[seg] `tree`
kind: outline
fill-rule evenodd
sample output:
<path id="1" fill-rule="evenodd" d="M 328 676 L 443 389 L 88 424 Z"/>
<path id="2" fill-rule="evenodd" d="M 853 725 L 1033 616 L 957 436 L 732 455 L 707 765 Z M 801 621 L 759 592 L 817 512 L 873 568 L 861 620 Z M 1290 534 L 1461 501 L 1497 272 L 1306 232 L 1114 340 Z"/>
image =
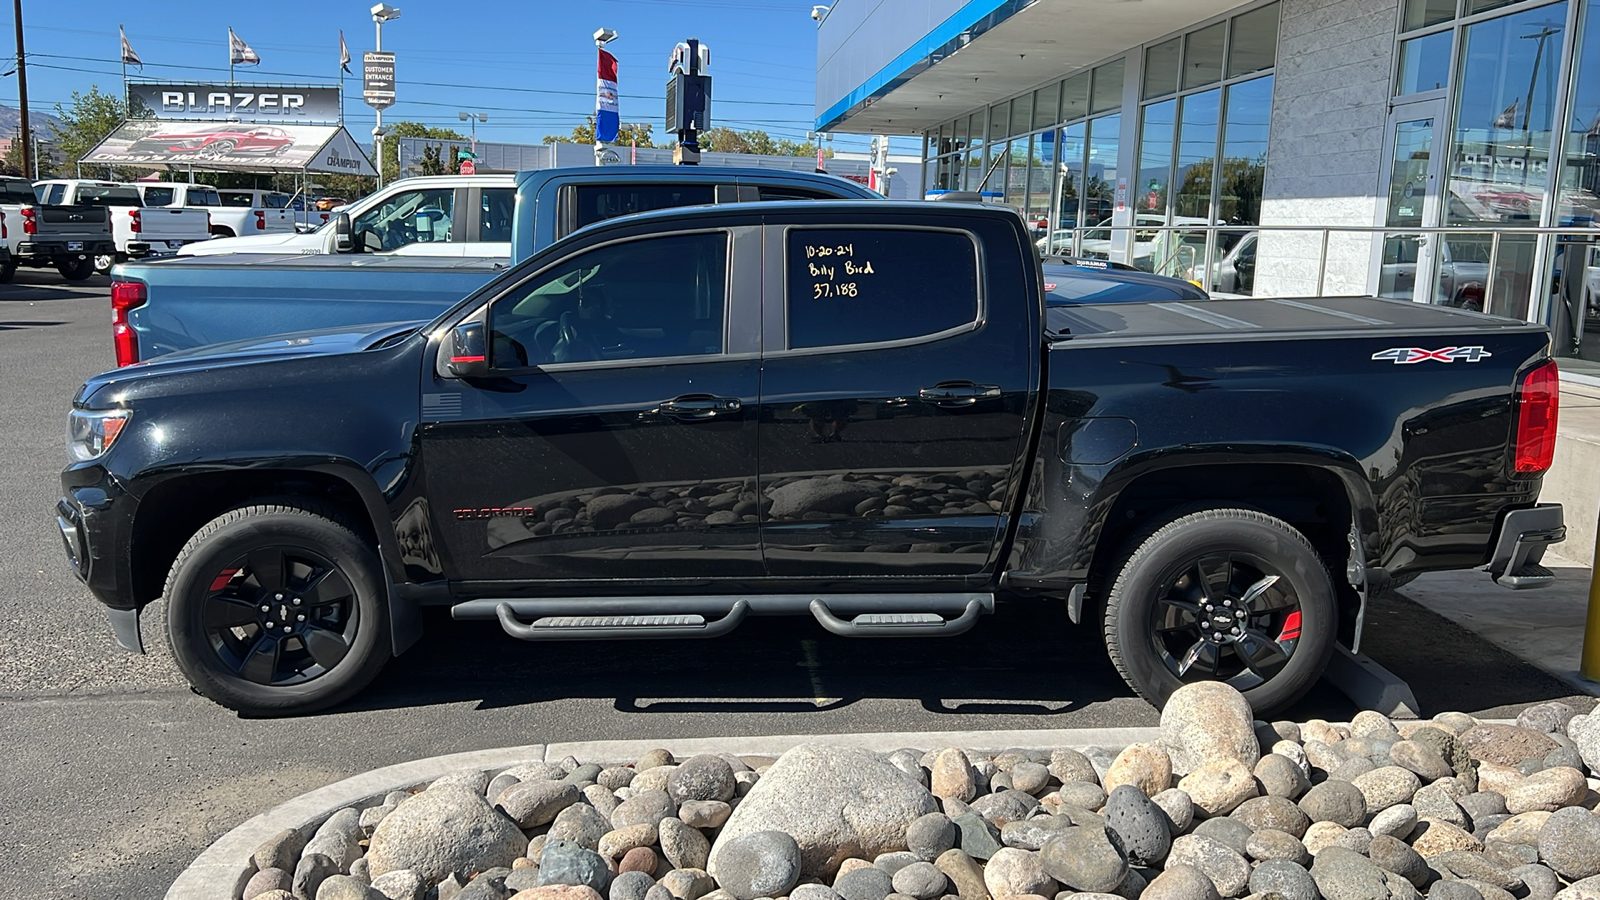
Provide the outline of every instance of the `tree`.
<path id="1" fill-rule="evenodd" d="M 624 123 L 619 126 L 618 137 L 614 144 L 618 146 L 634 145 L 646 148 L 656 147 L 652 139 L 653 124 L 649 123 Z M 544 137 L 543 144 L 561 143 L 572 143 L 592 146 L 595 142 L 595 126 L 592 116 L 585 123 L 574 128 L 570 136 L 548 135 Z"/>
<path id="2" fill-rule="evenodd" d="M 60 123 L 53 141 L 60 162 L 58 167 L 65 172 L 74 170 L 79 160 L 115 130 L 127 117 L 126 103 L 114 95 L 102 92 L 95 84 L 86 94 L 74 91 L 69 105 L 56 104 L 55 111 Z M 116 177 L 130 179 L 137 176 L 137 170 L 119 169 L 113 170 Z"/>
<path id="3" fill-rule="evenodd" d="M 401 121 L 394 124 L 383 137 L 381 149 L 382 158 L 381 169 L 385 183 L 403 176 L 399 169 L 399 139 L 404 137 L 459 141 L 463 146 L 469 142 L 467 137 L 452 129 L 430 127 L 413 121 Z M 456 155 L 456 149 L 452 147 L 449 154 L 453 162 Z M 456 171 L 458 167 L 451 170 Z"/>
<path id="4" fill-rule="evenodd" d="M 781 156 L 814 156 L 817 151 L 816 143 L 774 139 L 764 131 L 757 129 L 737 131 L 719 125 L 702 132 L 699 136 L 699 142 L 702 150 L 709 151 Z M 830 157 L 834 154 L 829 150 L 824 152 L 824 157 Z"/>
<path id="5" fill-rule="evenodd" d="M 23 143 L 19 137 L 15 137 L 0 163 L 0 171 L 7 175 L 27 177 L 32 180 L 33 170 L 24 171 L 23 154 Z M 41 142 L 37 147 L 37 170 L 42 178 L 53 177 L 57 171 L 52 155 L 52 148 L 49 143 Z"/>

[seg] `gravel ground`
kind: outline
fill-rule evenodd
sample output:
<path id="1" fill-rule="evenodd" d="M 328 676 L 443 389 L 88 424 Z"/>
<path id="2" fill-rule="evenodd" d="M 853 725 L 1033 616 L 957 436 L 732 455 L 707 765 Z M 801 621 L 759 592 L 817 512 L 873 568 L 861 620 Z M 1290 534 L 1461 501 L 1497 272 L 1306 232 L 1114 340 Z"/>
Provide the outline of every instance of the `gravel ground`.
<path id="1" fill-rule="evenodd" d="M 247 817 L 297 794 L 369 768 L 436 754 L 541 741 L 769 734 L 1154 725 L 1158 716 L 1117 679 L 1093 630 L 1070 628 L 1059 605 L 1006 609 L 965 636 L 937 642 L 853 641 L 831 637 L 809 620 L 755 619 L 728 638 L 702 643 L 593 643 L 531 647 L 504 636 L 495 625 L 430 618 L 425 638 L 350 706 L 292 722 L 243 720 L 191 694 L 160 648 L 160 614 L 146 616 L 146 637 L 158 651 L 142 658 L 117 651 L 103 617 L 63 562 L 53 520 L 66 405 L 82 379 L 112 364 L 106 279 L 66 289 L 52 271 L 22 271 L 13 285 L 0 286 L 0 423 L 8 448 L 0 474 L 0 740 L 8 753 L 0 778 L 0 883 L 39 883 L 38 897 L 157 896 L 206 844 Z M 1370 611 L 1368 653 L 1410 681 L 1427 715 L 1445 708 L 1502 717 L 1530 703 L 1562 698 L 1585 712 L 1595 702 L 1410 602 L 1395 597 Z M 1286 717 L 1348 719 L 1355 708 L 1324 686 Z"/>

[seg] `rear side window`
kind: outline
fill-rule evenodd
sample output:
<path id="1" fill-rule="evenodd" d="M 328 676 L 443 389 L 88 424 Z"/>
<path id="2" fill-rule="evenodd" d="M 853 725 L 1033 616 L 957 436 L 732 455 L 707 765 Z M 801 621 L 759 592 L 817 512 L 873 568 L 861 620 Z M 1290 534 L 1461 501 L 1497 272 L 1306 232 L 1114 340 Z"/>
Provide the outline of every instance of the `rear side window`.
<path id="1" fill-rule="evenodd" d="M 976 244 L 966 233 L 903 229 L 796 229 L 787 234 L 787 306 L 789 346 L 794 349 L 874 343 L 933 335 L 977 322 L 979 310 Z"/>
<path id="2" fill-rule="evenodd" d="M 253 199 L 251 194 L 247 192 L 241 192 L 221 191 L 220 194 L 220 201 L 222 206 L 248 208 L 253 206 Z"/>
<path id="3" fill-rule="evenodd" d="M 217 207 L 223 205 L 216 191 L 208 189 L 197 190 L 191 188 L 188 194 L 188 206 L 196 206 Z"/>
<path id="4" fill-rule="evenodd" d="M 694 205 L 705 205 L 714 203 L 714 184 L 634 184 L 580 185 L 575 187 L 575 229 L 614 217 L 653 210 Z"/>
<path id="5" fill-rule="evenodd" d="M 515 201 L 515 191 L 511 188 L 485 188 L 481 190 L 480 211 L 480 227 L 479 240 L 485 242 L 509 242 L 512 238 L 511 232 Z"/>
<path id="6" fill-rule="evenodd" d="M 840 199 L 839 195 L 822 191 L 791 187 L 768 187 L 764 186 L 759 188 L 759 197 L 761 201 L 784 201 Z"/>
<path id="7" fill-rule="evenodd" d="M 277 209 L 288 208 L 292 199 L 291 195 L 278 193 L 263 194 L 261 204 L 264 208 Z M 249 195 L 246 195 L 246 199 L 249 200 Z"/>
<path id="8" fill-rule="evenodd" d="M 162 207 L 170 205 L 173 201 L 175 189 L 163 187 L 145 187 L 143 191 L 145 205 L 155 207 Z"/>

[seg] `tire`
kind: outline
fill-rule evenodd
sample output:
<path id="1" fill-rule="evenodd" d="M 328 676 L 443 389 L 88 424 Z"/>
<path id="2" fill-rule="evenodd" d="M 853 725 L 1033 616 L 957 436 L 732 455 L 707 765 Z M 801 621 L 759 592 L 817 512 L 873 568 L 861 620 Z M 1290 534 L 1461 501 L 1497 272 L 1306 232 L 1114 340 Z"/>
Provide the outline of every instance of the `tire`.
<path id="1" fill-rule="evenodd" d="M 385 584 L 377 554 L 350 529 L 329 516 L 295 506 L 268 504 L 236 508 L 211 521 L 188 541 L 173 564 L 166 583 L 168 641 L 177 664 L 197 692 L 226 707 L 253 717 L 304 714 L 331 706 L 354 695 L 372 681 L 389 658 L 391 642 Z"/>
<path id="2" fill-rule="evenodd" d="M 69 282 L 84 281 L 97 271 L 92 258 L 82 258 L 57 262 L 56 267 L 61 276 Z"/>
<path id="3" fill-rule="evenodd" d="M 94 273 L 104 275 L 109 274 L 111 268 L 119 262 L 117 254 L 101 254 L 91 257 L 92 263 L 92 268 Z"/>
<path id="4" fill-rule="evenodd" d="M 9 262 L 0 266 L 0 283 L 12 283 L 19 264 L 15 262 Z"/>
<path id="5" fill-rule="evenodd" d="M 1129 543 L 1134 547 L 1119 569 L 1105 606 L 1104 638 L 1113 664 L 1131 687 L 1159 709 L 1182 684 L 1206 680 L 1223 680 L 1238 688 L 1261 717 L 1294 703 L 1315 684 L 1330 660 L 1337 634 L 1337 591 L 1326 565 L 1302 534 L 1283 521 L 1250 509 L 1210 509 L 1182 516 Z M 1242 615 L 1233 605 L 1249 605 Z"/>

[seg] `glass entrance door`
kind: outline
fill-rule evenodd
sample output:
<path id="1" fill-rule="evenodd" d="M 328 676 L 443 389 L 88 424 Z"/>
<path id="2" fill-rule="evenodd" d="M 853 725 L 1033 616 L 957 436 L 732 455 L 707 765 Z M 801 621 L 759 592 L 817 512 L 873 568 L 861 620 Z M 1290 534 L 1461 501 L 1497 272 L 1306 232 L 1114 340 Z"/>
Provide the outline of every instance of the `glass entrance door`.
<path id="1" fill-rule="evenodd" d="M 1391 114 L 1389 124 L 1388 191 L 1381 244 L 1377 294 L 1382 297 L 1431 302 L 1439 243 L 1436 236 L 1409 230 L 1439 225 L 1439 169 L 1441 156 L 1437 146 L 1443 115 L 1442 100 L 1399 106 Z"/>

